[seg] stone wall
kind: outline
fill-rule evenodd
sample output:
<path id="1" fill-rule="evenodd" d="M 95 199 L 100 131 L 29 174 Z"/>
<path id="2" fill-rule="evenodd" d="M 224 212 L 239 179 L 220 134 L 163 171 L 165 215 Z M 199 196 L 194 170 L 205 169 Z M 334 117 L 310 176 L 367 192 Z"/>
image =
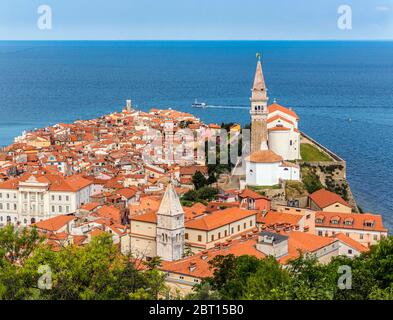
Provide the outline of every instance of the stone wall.
<path id="1" fill-rule="evenodd" d="M 354 197 L 350 188 L 349 184 L 346 179 L 346 161 L 336 154 L 307 135 L 301 132 L 302 139 L 306 140 L 319 150 L 329 155 L 332 159 L 332 161 L 322 161 L 316 162 L 302 161 L 298 161 L 298 164 L 302 167 L 308 166 L 314 168 L 315 171 L 324 187 L 325 187 L 329 190 L 339 193 L 353 208 L 354 212 L 359 212 L 356 201 Z"/>

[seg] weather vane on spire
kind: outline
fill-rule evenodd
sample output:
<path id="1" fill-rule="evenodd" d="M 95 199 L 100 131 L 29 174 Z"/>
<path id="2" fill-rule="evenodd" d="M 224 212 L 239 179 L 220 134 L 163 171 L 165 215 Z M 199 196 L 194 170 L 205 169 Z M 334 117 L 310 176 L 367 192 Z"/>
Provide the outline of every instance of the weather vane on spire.
<path id="1" fill-rule="evenodd" d="M 261 59 L 261 53 L 257 52 L 256 55 L 257 60 L 260 61 Z"/>

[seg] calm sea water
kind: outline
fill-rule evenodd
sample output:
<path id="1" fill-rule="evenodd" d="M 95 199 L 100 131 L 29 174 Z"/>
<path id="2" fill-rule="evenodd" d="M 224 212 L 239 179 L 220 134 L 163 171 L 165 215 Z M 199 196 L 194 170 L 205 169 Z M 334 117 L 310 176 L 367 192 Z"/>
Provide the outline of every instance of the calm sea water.
<path id="1" fill-rule="evenodd" d="M 279 103 L 294 108 L 301 118 L 301 129 L 347 160 L 349 181 L 360 206 L 365 210 L 383 214 L 387 226 L 393 227 L 393 42 L 160 42 L 0 42 L 0 145 L 10 144 L 13 138 L 24 130 L 61 122 L 71 122 L 77 119 L 88 119 L 121 109 L 126 99 L 131 98 L 140 109 L 147 110 L 153 107 L 164 108 L 170 107 L 193 113 L 206 122 L 249 122 L 249 110 L 235 109 L 191 109 L 191 103 L 197 98 L 210 104 L 229 106 L 248 106 L 251 85 L 256 63 L 255 53 L 262 51 L 264 71 L 270 98 L 277 98 Z"/>

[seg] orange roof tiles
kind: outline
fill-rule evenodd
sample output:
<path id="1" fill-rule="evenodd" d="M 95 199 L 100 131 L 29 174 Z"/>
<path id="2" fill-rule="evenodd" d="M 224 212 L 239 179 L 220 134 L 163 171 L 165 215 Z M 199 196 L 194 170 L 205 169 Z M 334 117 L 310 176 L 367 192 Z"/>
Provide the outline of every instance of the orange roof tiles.
<path id="1" fill-rule="evenodd" d="M 280 111 L 295 118 L 295 119 L 299 120 L 299 118 L 297 114 L 292 110 L 275 103 L 268 106 L 268 109 L 269 113 L 272 113 L 276 111 Z"/>
<path id="2" fill-rule="evenodd" d="M 246 240 L 234 240 L 230 243 L 223 244 L 218 248 L 214 248 L 177 261 L 163 261 L 160 267 L 161 270 L 178 274 L 187 275 L 198 278 L 204 278 L 212 275 L 213 271 L 208 262 L 218 255 L 227 255 L 232 254 L 236 256 L 247 255 L 254 256 L 261 259 L 267 256 L 264 253 L 256 249 L 258 238 L 256 233 Z M 301 232 L 293 231 L 284 235 L 288 236 L 288 254 L 277 260 L 282 264 L 285 264 L 299 256 L 300 252 L 314 252 L 326 246 L 338 241 L 337 239 L 327 238 Z"/>
<path id="3" fill-rule="evenodd" d="M 333 204 L 338 203 L 348 207 L 351 207 L 347 202 L 338 195 L 325 189 L 321 189 L 309 195 L 309 198 L 322 209 L 327 207 Z"/>
<path id="4" fill-rule="evenodd" d="M 60 229 L 70 222 L 71 221 L 75 219 L 75 216 L 69 215 L 61 215 L 42 221 L 38 222 L 32 225 L 39 229 L 49 231 L 56 231 Z"/>
<path id="5" fill-rule="evenodd" d="M 203 215 L 206 210 L 206 206 L 203 204 L 198 202 L 193 205 L 194 206 L 188 207 L 183 207 L 184 212 L 185 216 L 185 219 L 192 219 L 198 216 Z"/>
<path id="6" fill-rule="evenodd" d="M 137 221 L 153 223 L 157 224 L 157 216 L 156 212 L 148 212 L 148 213 L 136 215 L 132 215 L 130 218 L 132 224 L 132 221 Z"/>
<path id="7" fill-rule="evenodd" d="M 213 212 L 213 213 L 197 218 L 190 220 L 185 223 L 186 228 L 193 229 L 203 230 L 207 231 L 216 229 L 220 227 L 240 220 L 257 214 L 259 212 L 256 210 L 248 210 L 237 208 L 226 208 L 226 209 Z"/>
<path id="8" fill-rule="evenodd" d="M 80 207 L 80 209 L 88 211 L 92 211 L 97 208 L 101 206 L 102 206 L 102 204 L 95 202 L 90 202 L 86 204 L 85 204 Z"/>
<path id="9" fill-rule="evenodd" d="M 288 123 L 292 125 L 293 125 L 295 124 L 291 121 L 279 115 L 274 115 L 276 116 L 270 117 L 267 121 L 267 123 L 270 123 L 275 121 L 276 120 L 283 120 L 283 121 Z"/>
<path id="10" fill-rule="evenodd" d="M 383 216 L 369 213 L 360 214 L 354 213 L 345 213 L 329 212 L 318 211 L 316 214 L 316 219 L 315 223 L 316 227 L 326 227 L 346 229 L 366 230 L 383 232 L 387 232 L 387 229 L 383 225 L 382 217 Z M 337 218 L 338 216 L 340 219 L 336 225 L 332 223 L 333 218 Z M 372 226 L 365 225 L 366 221 L 372 222 Z M 347 223 L 352 221 L 352 224 Z"/>
<path id="11" fill-rule="evenodd" d="M 270 150 L 260 150 L 253 153 L 245 159 L 248 161 L 256 163 L 272 163 L 279 162 L 283 161 L 283 158 L 272 151 Z"/>
<path id="12" fill-rule="evenodd" d="M 104 205 L 95 212 L 101 217 L 111 219 L 112 221 L 117 223 L 121 223 L 121 210 L 113 206 Z"/>
<path id="13" fill-rule="evenodd" d="M 213 270 L 211 270 L 208 262 L 218 255 L 227 255 L 232 254 L 236 256 L 245 255 L 252 255 L 258 258 L 263 258 L 266 256 L 255 248 L 256 240 L 256 235 L 254 238 L 246 241 L 242 241 L 238 240 L 234 241 L 229 245 L 220 249 L 211 249 L 206 252 L 208 253 L 198 253 L 190 257 L 185 258 L 181 260 L 171 262 L 163 261 L 160 269 L 164 271 L 193 276 L 193 277 L 202 278 L 210 276 L 213 274 Z M 192 272 L 190 268 L 190 264 L 195 264 L 195 268 Z"/>
<path id="14" fill-rule="evenodd" d="M 304 253 L 309 252 L 311 253 L 316 251 L 333 243 L 338 241 L 337 239 L 326 237 L 318 236 L 313 234 L 295 231 L 291 231 L 288 235 L 289 235 L 288 242 L 288 255 L 285 256 L 279 259 L 279 262 L 284 264 L 288 262 L 293 259 L 296 259 L 299 255 L 299 251 Z"/>
<path id="15" fill-rule="evenodd" d="M 294 214 L 282 212 L 269 211 L 264 217 L 261 213 L 257 215 L 257 222 L 266 225 L 266 226 L 278 224 L 286 224 L 295 226 L 299 223 L 303 216 L 298 214 Z"/>
<path id="16" fill-rule="evenodd" d="M 349 237 L 342 233 L 337 233 L 339 234 L 335 234 L 333 237 L 339 240 L 345 244 L 351 247 L 359 252 L 364 252 L 368 251 L 368 248 L 362 245 L 362 244 L 355 240 Z"/>
<path id="17" fill-rule="evenodd" d="M 240 198 L 250 198 L 255 200 L 258 199 L 268 199 L 267 197 L 263 196 L 260 194 L 250 189 L 247 188 L 243 190 L 239 195 Z"/>

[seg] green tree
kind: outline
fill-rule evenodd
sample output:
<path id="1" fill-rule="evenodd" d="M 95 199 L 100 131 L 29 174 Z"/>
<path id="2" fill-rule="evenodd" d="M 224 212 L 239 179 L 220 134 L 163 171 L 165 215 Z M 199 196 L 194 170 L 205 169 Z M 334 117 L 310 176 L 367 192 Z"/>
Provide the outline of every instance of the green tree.
<path id="1" fill-rule="evenodd" d="M 12 225 L 8 225 L 0 229 L 0 257 L 7 260 L 11 263 L 23 264 L 26 258 L 29 257 L 32 252 L 37 246 L 43 242 L 43 238 L 39 236 L 36 228 L 26 229 L 28 228 L 17 228 Z"/>
<path id="2" fill-rule="evenodd" d="M 209 174 L 209 176 L 207 180 L 207 184 L 209 185 L 213 185 L 212 184 L 217 182 L 217 179 L 215 174 L 214 173 L 210 173 L 212 174 Z"/>
<path id="3" fill-rule="evenodd" d="M 323 185 L 322 185 L 318 176 L 315 172 L 311 171 L 308 172 L 308 173 L 303 176 L 302 180 L 307 190 L 310 194 L 323 188 Z"/>
<path id="4" fill-rule="evenodd" d="M 0 299 L 51 299 L 60 300 L 65 299 L 69 300 L 90 299 L 98 300 L 105 299 L 154 299 L 158 296 L 167 296 L 168 291 L 165 285 L 165 275 L 154 267 L 144 271 L 138 271 L 131 257 L 122 255 L 113 243 L 110 235 L 105 234 L 93 238 L 90 243 L 82 247 L 70 245 L 56 252 L 40 242 L 36 242 L 29 251 L 28 257 L 23 250 L 23 255 L 19 253 L 23 258 L 23 264 L 20 263 L 22 259 L 9 259 L 5 252 L 9 252 L 9 241 L 3 242 L 7 246 L 0 246 L 2 254 L 0 261 Z M 52 285 L 51 289 L 38 289 L 38 281 L 43 275 L 40 270 L 42 266 L 46 266 Z M 20 236 L 19 230 L 7 235 L 7 239 Z"/>
<path id="5" fill-rule="evenodd" d="M 202 282 L 194 287 L 191 293 L 187 294 L 185 298 L 187 300 L 220 300 L 220 296 L 218 292 L 212 289 L 212 288 L 210 284 L 206 282 Z"/>
<path id="6" fill-rule="evenodd" d="M 255 273 L 250 275 L 246 282 L 245 291 L 243 298 L 255 300 L 268 300 L 287 299 L 286 288 L 290 282 L 290 278 L 288 273 L 277 261 L 274 257 L 269 256 L 265 259 L 261 260 Z"/>
<path id="7" fill-rule="evenodd" d="M 213 200 L 217 196 L 218 192 L 218 189 L 206 186 L 197 191 L 198 200 L 199 199 L 209 201 Z"/>
<path id="8" fill-rule="evenodd" d="M 148 260 L 143 262 L 148 268 L 149 270 L 153 270 L 158 268 L 161 265 L 162 261 L 160 257 L 159 256 L 155 256 Z"/>
<path id="9" fill-rule="evenodd" d="M 195 190 L 190 190 L 188 191 L 183 195 L 182 200 L 189 201 L 193 202 L 198 200 L 198 192 Z"/>
<path id="10" fill-rule="evenodd" d="M 191 245 L 189 243 L 185 243 L 184 248 L 184 249 L 183 257 L 187 257 L 195 255 L 194 254 L 191 248 Z"/>
<path id="11" fill-rule="evenodd" d="M 207 185 L 207 180 L 203 174 L 199 171 L 198 171 L 193 175 L 192 180 L 192 181 L 194 185 L 196 190 L 197 190 Z"/>

